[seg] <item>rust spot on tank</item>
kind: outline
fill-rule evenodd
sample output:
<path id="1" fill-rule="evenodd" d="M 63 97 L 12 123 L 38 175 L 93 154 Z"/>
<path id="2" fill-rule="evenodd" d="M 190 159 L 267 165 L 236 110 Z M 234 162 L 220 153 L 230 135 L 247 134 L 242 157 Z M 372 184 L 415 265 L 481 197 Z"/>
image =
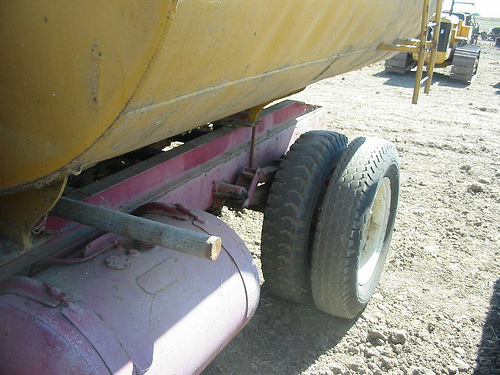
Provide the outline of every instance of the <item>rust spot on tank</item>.
<path id="1" fill-rule="evenodd" d="M 103 58 L 102 51 L 100 51 L 99 45 L 100 44 L 96 43 L 91 46 L 91 64 L 90 85 L 91 97 L 92 103 L 96 111 L 100 109 L 99 92 L 100 70 L 100 65 Z"/>

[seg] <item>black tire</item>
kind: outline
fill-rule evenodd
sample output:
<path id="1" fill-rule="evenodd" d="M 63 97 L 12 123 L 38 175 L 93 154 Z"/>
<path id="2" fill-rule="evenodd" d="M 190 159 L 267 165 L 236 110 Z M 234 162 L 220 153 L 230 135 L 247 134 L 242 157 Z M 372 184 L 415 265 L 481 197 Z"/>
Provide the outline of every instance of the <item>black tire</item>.
<path id="1" fill-rule="evenodd" d="M 265 210 L 261 246 L 261 255 L 263 272 L 267 287 L 270 292 L 282 298 L 295 302 L 306 303 L 312 301 L 310 274 L 310 247 L 314 225 L 315 212 L 319 204 L 327 180 L 340 157 L 347 146 L 347 137 L 337 133 L 326 131 L 312 131 L 302 135 L 292 146 L 288 153 L 284 157 L 272 185 Z"/>
<path id="2" fill-rule="evenodd" d="M 374 292 L 379 280 L 387 255 L 393 231 L 399 192 L 399 166 L 396 149 L 391 142 L 375 138 L 358 138 L 350 144 L 340 159 L 328 185 L 318 217 L 312 252 L 312 292 L 315 304 L 320 310 L 342 318 L 353 318 L 363 310 Z"/>

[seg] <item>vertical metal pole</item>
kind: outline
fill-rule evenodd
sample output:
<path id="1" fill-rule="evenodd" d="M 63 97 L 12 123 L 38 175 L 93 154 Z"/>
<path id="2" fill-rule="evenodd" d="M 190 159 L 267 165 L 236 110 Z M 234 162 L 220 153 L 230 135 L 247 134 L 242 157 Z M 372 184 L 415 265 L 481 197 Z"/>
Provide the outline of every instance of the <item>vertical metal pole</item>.
<path id="1" fill-rule="evenodd" d="M 427 29 L 428 25 L 429 13 L 429 0 L 424 0 L 423 6 L 422 19 L 420 38 L 418 57 L 417 70 L 415 79 L 413 96 L 412 103 L 417 105 L 418 98 L 421 82 L 423 67 L 425 61 L 426 49 Z"/>
<path id="2" fill-rule="evenodd" d="M 439 39 L 440 31 L 441 17 L 443 0 L 438 0 L 436 11 L 435 27 L 433 36 L 431 53 L 427 71 L 428 73 L 428 79 L 425 86 L 424 93 L 428 94 L 430 90 L 436 58 L 437 52 L 437 48 Z"/>
<path id="3" fill-rule="evenodd" d="M 250 129 L 252 129 L 251 138 L 251 145 L 249 165 L 251 169 L 255 167 L 255 152 L 256 136 L 256 132 L 255 125 Z"/>

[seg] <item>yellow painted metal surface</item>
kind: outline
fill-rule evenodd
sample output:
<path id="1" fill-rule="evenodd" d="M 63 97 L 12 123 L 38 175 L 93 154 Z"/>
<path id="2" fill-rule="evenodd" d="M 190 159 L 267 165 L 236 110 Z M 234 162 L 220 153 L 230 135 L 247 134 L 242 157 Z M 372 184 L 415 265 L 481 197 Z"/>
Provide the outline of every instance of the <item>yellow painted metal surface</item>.
<path id="1" fill-rule="evenodd" d="M 108 158 L 127 152 L 206 123 L 288 94 L 318 80 L 358 68 L 385 57 L 388 52 L 376 48 L 395 40 L 414 37 L 418 33 L 422 2 L 418 0 L 308 0 L 256 0 L 251 2 L 234 0 L 152 0 L 147 2 L 136 0 L 75 0 L 70 3 L 60 0 L 19 0 L 0 2 L 0 31 L 2 68 L 0 72 L 0 195 L 42 186 Z"/>
<path id="2" fill-rule="evenodd" d="M 450 36 L 448 43 L 451 47 L 447 47 L 445 51 L 437 51 L 436 55 L 435 66 L 439 68 L 443 68 L 451 64 L 450 59 L 454 50 L 458 43 L 462 42 L 467 41 L 471 28 L 470 26 L 464 26 L 457 16 L 451 15 L 442 15 L 440 22 L 450 24 L 451 31 Z M 428 64 L 430 60 L 430 56 L 427 52 L 425 55 L 425 64 Z M 411 51 L 413 59 L 417 61 L 418 57 L 418 53 Z M 463 37 L 461 36 L 462 34 L 467 36 Z"/>
<path id="3" fill-rule="evenodd" d="M 443 52 L 441 51 L 437 51 L 436 53 L 436 57 L 435 66 L 439 68 L 442 68 L 447 66 L 451 63 L 446 60 L 450 57 L 451 53 L 451 50 L 448 50 Z M 425 65 L 429 64 L 430 59 L 430 55 L 427 51 L 425 54 Z M 418 53 L 412 53 L 412 56 L 415 61 L 419 60 L 418 59 Z"/>
<path id="4" fill-rule="evenodd" d="M 30 189 L 14 194 L 4 195 L 0 196 L 0 232 L 7 238 L 16 242 L 24 248 L 29 248 L 32 243 L 32 239 L 31 235 L 33 226 L 50 210 L 52 209 L 62 194 L 66 185 L 67 178 L 63 178 L 53 181 L 50 185 L 42 187 L 38 189 Z"/>
<path id="5" fill-rule="evenodd" d="M 457 36 L 459 38 L 462 40 L 468 40 L 472 31 L 472 27 L 471 26 L 467 26 L 463 24 L 463 21 L 459 21 Z"/>

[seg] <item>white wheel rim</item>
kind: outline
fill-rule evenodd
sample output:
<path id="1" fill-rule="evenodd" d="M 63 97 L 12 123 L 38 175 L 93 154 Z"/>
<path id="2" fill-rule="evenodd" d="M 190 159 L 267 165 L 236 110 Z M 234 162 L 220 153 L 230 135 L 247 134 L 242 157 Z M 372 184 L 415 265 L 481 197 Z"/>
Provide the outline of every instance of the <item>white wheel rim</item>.
<path id="1" fill-rule="evenodd" d="M 361 245 L 361 249 L 358 264 L 358 283 L 362 286 L 369 282 L 377 267 L 386 234 L 390 211 L 391 199 L 391 186 L 389 177 L 385 177 L 379 182 L 366 227 L 363 239 Z"/>

